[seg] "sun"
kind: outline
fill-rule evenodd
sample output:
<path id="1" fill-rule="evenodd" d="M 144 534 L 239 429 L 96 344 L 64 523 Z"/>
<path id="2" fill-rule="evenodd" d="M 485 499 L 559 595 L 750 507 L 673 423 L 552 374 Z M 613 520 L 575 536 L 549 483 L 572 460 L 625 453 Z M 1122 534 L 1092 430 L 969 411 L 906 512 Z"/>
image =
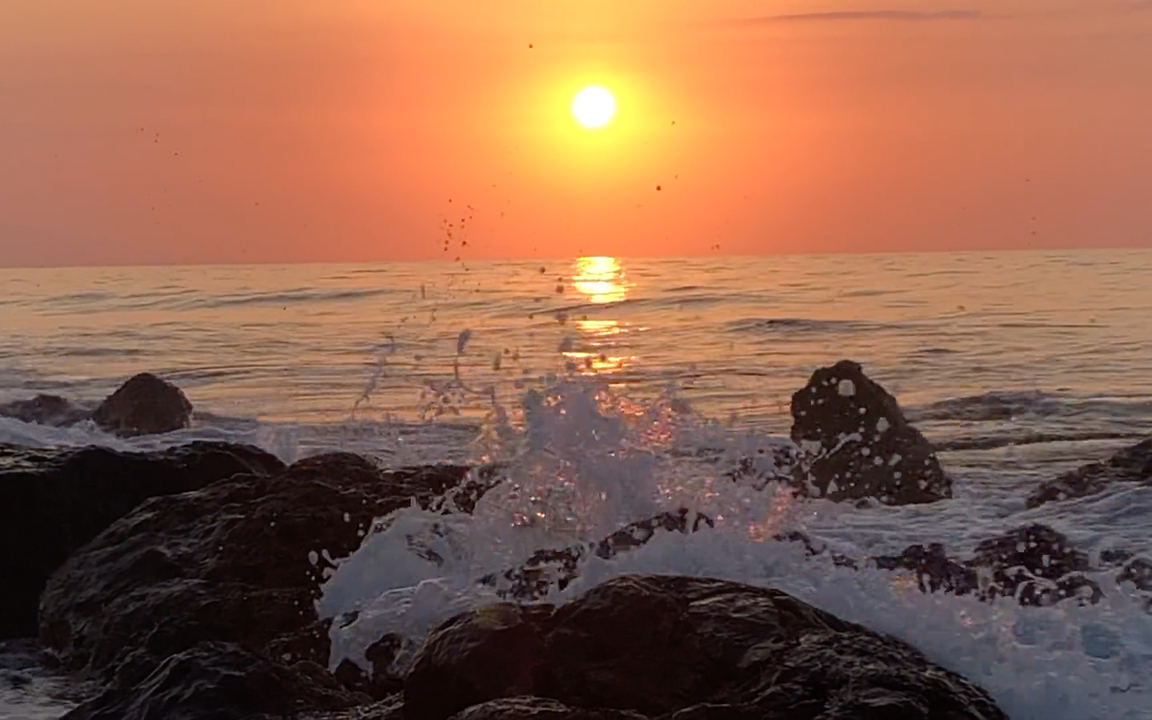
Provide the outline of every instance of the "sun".
<path id="1" fill-rule="evenodd" d="M 573 115 L 579 124 L 585 128 L 590 129 L 600 128 L 608 124 L 616 113 L 616 101 L 612 94 L 605 88 L 598 86 L 589 86 L 579 91 L 572 101 L 571 110 Z"/>

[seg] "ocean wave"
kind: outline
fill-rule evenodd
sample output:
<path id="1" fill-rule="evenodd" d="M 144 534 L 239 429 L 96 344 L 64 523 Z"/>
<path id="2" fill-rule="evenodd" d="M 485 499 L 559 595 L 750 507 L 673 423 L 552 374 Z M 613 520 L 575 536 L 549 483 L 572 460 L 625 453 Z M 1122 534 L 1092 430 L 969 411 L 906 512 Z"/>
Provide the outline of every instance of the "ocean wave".
<path id="1" fill-rule="evenodd" d="M 924 406 L 904 408 L 907 416 L 915 422 L 943 421 L 964 422 L 1013 421 L 1024 419 L 1081 418 L 1094 417 L 1117 420 L 1129 417 L 1145 417 L 1152 409 L 1152 402 L 1143 397 L 1092 397 L 1074 396 L 1037 390 L 1024 391 L 992 391 L 976 395 L 947 399 Z"/>
<path id="2" fill-rule="evenodd" d="M 187 305 L 205 308 L 217 308 L 251 306 L 320 303 L 331 302 L 344 302 L 367 299 L 392 294 L 393 290 L 385 288 L 323 290 L 301 288 L 299 289 L 264 293 L 252 293 L 225 295 L 200 300 Z"/>
<path id="3" fill-rule="evenodd" d="M 728 332 L 742 333 L 753 332 L 826 333 L 848 333 L 873 332 L 894 329 L 904 326 L 889 323 L 849 320 L 834 320 L 793 317 L 783 318 L 746 318 L 725 323 L 724 330 Z"/>
<path id="4" fill-rule="evenodd" d="M 956 438 L 933 443 L 937 450 L 947 452 L 951 451 L 988 450 L 1011 447 L 1043 444 L 1088 442 L 1097 441 L 1137 441 L 1147 437 L 1142 434 L 1101 431 L 1045 432 L 1026 431 L 1019 434 L 998 434 L 994 436 L 966 437 Z"/>

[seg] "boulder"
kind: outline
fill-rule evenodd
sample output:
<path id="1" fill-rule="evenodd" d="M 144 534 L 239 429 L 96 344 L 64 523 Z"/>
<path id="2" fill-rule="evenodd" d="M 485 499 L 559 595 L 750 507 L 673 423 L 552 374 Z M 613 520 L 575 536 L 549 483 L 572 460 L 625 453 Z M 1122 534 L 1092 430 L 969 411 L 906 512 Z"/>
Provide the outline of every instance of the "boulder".
<path id="1" fill-rule="evenodd" d="M 193 406 L 181 390 L 176 386 L 149 373 L 142 373 L 131 378 L 98 406 L 92 416 L 93 421 L 101 428 L 122 437 L 131 437 L 172 432 L 190 426 Z"/>
<path id="2" fill-rule="evenodd" d="M 89 418 L 90 414 L 87 410 L 74 404 L 62 397 L 53 395 L 40 394 L 31 399 L 0 404 L 0 417 L 7 417 L 25 422 L 60 427 L 70 426 Z"/>
<path id="3" fill-rule="evenodd" d="M 1103 596 L 1102 589 L 1084 573 L 1092 569 L 1087 554 L 1072 547 L 1064 535 L 1040 523 L 1017 528 L 1003 535 L 983 541 L 978 545 L 972 558 L 964 560 L 950 558 L 941 544 L 911 546 L 897 556 L 875 558 L 874 563 L 881 569 L 910 571 L 915 574 L 922 592 L 942 592 L 959 595 L 976 594 L 981 600 L 990 601 L 1003 597 L 1012 598 L 1024 606 L 1048 606 L 1073 598 L 1081 603 L 1097 603 Z"/>
<path id="4" fill-rule="evenodd" d="M 271 657 L 327 663 L 327 625 L 319 621 L 313 604 L 334 560 L 354 552 L 375 519 L 416 501 L 426 507 L 469 474 L 465 467 L 441 466 L 386 472 L 361 457 L 342 452 L 305 459 L 273 477 L 238 477 L 181 495 L 152 498 L 114 524 L 73 556 L 51 578 L 41 598 L 40 638 L 43 645 L 56 651 L 67 667 L 106 673 L 132 660 L 134 679 L 139 680 L 166 658 L 206 641 L 230 642 Z"/>
<path id="5" fill-rule="evenodd" d="M 603 583 L 563 606 L 499 604 L 456 616 L 429 634 L 404 682 L 404 720 L 535 716 L 566 717 L 564 706 L 575 709 L 570 716 L 620 718 L 621 712 L 655 718 L 816 718 L 834 720 L 877 718 L 975 720 L 1006 720 L 1006 716 L 983 690 L 957 675 L 929 662 L 920 652 L 902 642 L 842 620 L 776 590 L 711 579 L 662 576 L 628 576 Z"/>
<path id="6" fill-rule="evenodd" d="M 285 718 L 303 711 L 337 710 L 365 703 L 368 699 L 347 691 L 323 668 L 312 663 L 280 664 L 236 646 L 217 642 L 204 642 L 168 658 L 139 684 L 132 686 L 114 686 L 65 715 L 66 720 L 242 720 L 261 714 Z"/>
<path id="7" fill-rule="evenodd" d="M 239 473 L 268 474 L 284 468 L 278 459 L 254 447 L 221 443 L 199 442 L 166 450 L 147 453 L 124 453 L 101 447 L 42 449 L 0 445 L 0 588 L 0 637 L 34 637 L 37 632 L 37 610 L 41 593 L 50 575 L 75 551 L 148 498 L 199 489 Z"/>
<path id="8" fill-rule="evenodd" d="M 865 375 L 859 364 L 845 360 L 815 372 L 806 386 L 792 396 L 791 411 L 794 423 L 790 435 L 800 449 L 800 458 L 793 468 L 794 483 L 802 493 L 835 501 L 860 501 L 871 499 L 890 505 L 928 503 L 953 497 L 951 481 L 943 472 L 931 444 L 905 418 L 894 397 Z"/>
<path id="9" fill-rule="evenodd" d="M 1028 496 L 1026 503 L 1029 508 L 1034 508 L 1049 502 L 1080 498 L 1099 493 L 1116 484 L 1125 483 L 1152 486 L 1152 438 L 1118 452 L 1105 462 L 1097 462 L 1088 464 L 1043 483 Z"/>

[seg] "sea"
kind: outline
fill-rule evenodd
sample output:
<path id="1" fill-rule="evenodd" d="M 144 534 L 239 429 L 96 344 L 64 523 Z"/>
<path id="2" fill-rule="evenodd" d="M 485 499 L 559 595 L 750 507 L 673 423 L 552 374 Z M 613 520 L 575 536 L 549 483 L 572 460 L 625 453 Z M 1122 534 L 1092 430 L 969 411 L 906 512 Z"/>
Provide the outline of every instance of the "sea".
<path id="1" fill-rule="evenodd" d="M 670 533 L 611 560 L 594 559 L 556 602 L 616 575 L 641 571 L 707 575 L 778 587 L 849 620 L 901 638 L 987 689 L 1014 720 L 1152 719 L 1152 618 L 1135 592 L 1105 572 L 1096 576 L 1107 598 L 1095 606 L 1025 607 L 915 591 L 904 577 L 874 569 L 851 570 L 772 537 L 782 529 L 800 529 L 828 548 L 853 557 L 899 552 L 910 544 L 940 542 L 961 557 L 982 540 L 1027 523 L 1045 522 L 1093 556 L 1112 548 L 1152 556 L 1152 487 L 1119 487 L 1093 497 L 1027 509 L 1024 498 L 1039 482 L 1152 436 L 1152 250 L 1086 251 L 668 258 L 587 257 L 542 261 L 16 269 L 0 270 L 0 403 L 49 392 L 94 405 L 135 372 L 154 371 L 182 387 L 196 408 L 192 428 L 169 435 L 121 441 L 87 424 L 57 429 L 0 418 L 0 442 L 39 446 L 105 446 L 144 450 L 203 438 L 253 443 L 289 462 L 330 449 L 364 453 L 389 466 L 436 462 L 499 463 L 511 478 L 469 516 L 433 517 L 415 508 L 402 511 L 330 576 L 317 609 L 335 619 L 331 659 L 363 662 L 363 649 L 382 629 L 406 633 L 414 640 L 456 611 L 487 599 L 475 580 L 540 550 L 590 540 L 660 510 L 687 507 L 716 519 L 716 527 L 689 535 Z M 744 457 L 768 458 L 789 440 L 789 401 L 816 368 L 850 358 L 897 397 L 907 417 L 934 443 L 955 487 L 954 499 L 917 507 L 860 507 L 795 499 L 771 486 L 736 483 L 725 474 Z M 58 718 L 78 701 L 76 687 L 34 664 L 34 648 L 0 644 L 0 718 Z M 422 534 L 446 561 L 436 566 L 411 553 L 411 538 Z"/>

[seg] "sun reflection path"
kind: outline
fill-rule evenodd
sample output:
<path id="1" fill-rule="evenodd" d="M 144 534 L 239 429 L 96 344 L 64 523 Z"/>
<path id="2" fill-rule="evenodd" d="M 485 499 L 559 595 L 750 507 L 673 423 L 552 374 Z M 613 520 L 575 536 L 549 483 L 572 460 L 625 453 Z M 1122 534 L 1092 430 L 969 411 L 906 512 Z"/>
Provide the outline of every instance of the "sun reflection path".
<path id="1" fill-rule="evenodd" d="M 575 264 L 573 283 L 575 289 L 592 303 L 605 304 L 623 301 L 626 297 L 629 289 L 622 266 L 616 258 L 608 256 L 591 256 L 578 258 Z"/>
<path id="2" fill-rule="evenodd" d="M 608 305 L 625 300 L 631 287 L 626 278 L 623 266 L 618 259 L 608 256 L 579 257 L 574 264 L 572 286 L 587 302 L 598 305 Z M 573 366 L 587 372 L 616 371 L 635 359 L 630 356 L 619 356 L 608 351 L 618 349 L 612 339 L 625 331 L 615 319 L 591 319 L 585 318 L 575 321 L 576 327 L 586 336 L 587 346 L 581 349 L 566 349 L 563 354 L 571 361 Z"/>

